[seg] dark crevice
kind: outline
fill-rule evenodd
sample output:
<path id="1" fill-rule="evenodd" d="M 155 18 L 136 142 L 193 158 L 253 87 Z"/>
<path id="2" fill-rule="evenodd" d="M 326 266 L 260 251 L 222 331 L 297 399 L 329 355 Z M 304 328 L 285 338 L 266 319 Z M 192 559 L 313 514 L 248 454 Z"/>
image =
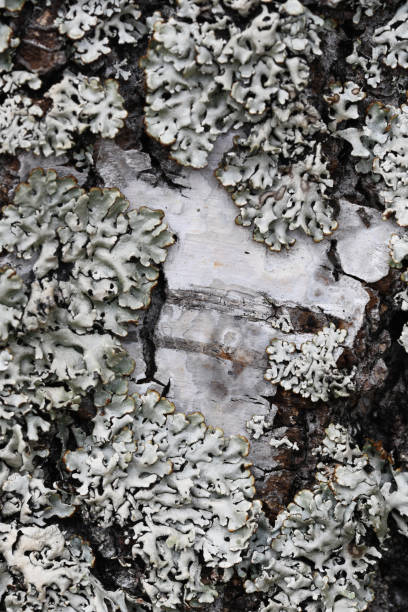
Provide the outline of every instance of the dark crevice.
<path id="1" fill-rule="evenodd" d="M 151 303 L 145 314 L 140 332 L 140 336 L 142 343 L 144 360 L 146 365 L 145 378 L 136 382 L 141 383 L 146 383 L 155 382 L 162 384 L 154 378 L 157 370 L 156 355 L 155 330 L 160 317 L 161 312 L 166 300 L 167 292 L 167 282 L 163 270 L 161 269 L 156 287 L 152 290 Z"/>
<path id="2" fill-rule="evenodd" d="M 333 267 L 332 273 L 334 278 L 336 282 L 339 280 L 340 276 L 343 272 L 337 250 L 337 239 L 330 239 L 330 248 L 327 255 L 329 260 Z"/>
<path id="3" fill-rule="evenodd" d="M 330 239 L 330 248 L 327 255 L 329 260 L 333 267 L 332 270 L 333 276 L 336 282 L 339 280 L 340 276 L 346 276 L 355 280 L 361 284 L 365 286 L 365 281 L 357 276 L 351 274 L 344 271 L 342 267 L 339 255 L 337 249 L 337 239 Z"/>

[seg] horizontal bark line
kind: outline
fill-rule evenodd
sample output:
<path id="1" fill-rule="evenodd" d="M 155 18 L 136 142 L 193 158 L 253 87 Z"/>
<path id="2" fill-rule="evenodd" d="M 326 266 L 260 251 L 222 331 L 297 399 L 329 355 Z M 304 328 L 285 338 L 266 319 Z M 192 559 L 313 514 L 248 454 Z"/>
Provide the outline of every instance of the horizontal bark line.
<path id="1" fill-rule="evenodd" d="M 198 341 L 187 340 L 180 338 L 175 338 L 165 335 L 156 335 L 155 340 L 156 349 L 161 348 L 171 349 L 191 353 L 200 353 L 210 357 L 226 360 L 239 365 L 243 368 L 249 366 L 254 369 L 264 371 L 267 361 L 266 354 L 264 359 L 265 363 L 260 363 L 259 358 L 259 353 L 256 351 L 245 350 L 245 356 L 237 355 L 235 350 L 230 353 L 225 351 L 221 346 L 215 343 L 206 343 Z"/>

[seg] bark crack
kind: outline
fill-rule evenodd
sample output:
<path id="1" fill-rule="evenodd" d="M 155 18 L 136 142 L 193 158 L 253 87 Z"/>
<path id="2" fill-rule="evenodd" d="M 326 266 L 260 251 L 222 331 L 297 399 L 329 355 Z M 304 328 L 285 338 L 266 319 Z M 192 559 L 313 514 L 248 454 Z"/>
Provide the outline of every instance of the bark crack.
<path id="1" fill-rule="evenodd" d="M 137 380 L 137 384 L 148 383 L 154 382 L 163 386 L 168 387 L 170 383 L 165 384 L 154 377 L 157 371 L 156 354 L 157 346 L 156 348 L 155 335 L 156 327 L 160 318 L 161 312 L 167 298 L 167 283 L 164 272 L 161 268 L 160 270 L 157 285 L 152 292 L 151 303 L 145 314 L 140 332 L 140 336 L 142 344 L 143 355 L 146 367 L 145 372 L 145 378 Z"/>

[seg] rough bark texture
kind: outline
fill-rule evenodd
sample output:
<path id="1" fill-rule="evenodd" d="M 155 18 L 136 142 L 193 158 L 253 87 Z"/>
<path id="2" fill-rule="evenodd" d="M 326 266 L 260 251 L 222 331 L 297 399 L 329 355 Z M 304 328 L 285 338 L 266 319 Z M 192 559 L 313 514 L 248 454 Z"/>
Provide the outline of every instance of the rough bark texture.
<path id="1" fill-rule="evenodd" d="M 118 186 L 134 206 L 145 205 L 162 208 L 177 239 L 154 292 L 152 305 L 140 325 L 129 334 L 125 344 L 138 363 L 134 389 L 157 388 L 186 412 L 200 410 L 211 424 L 222 427 L 227 434 L 247 434 L 245 423 L 255 414 L 269 414 L 272 405 L 277 407 L 273 428 L 285 428 L 288 439 L 300 449 L 270 448 L 267 436 L 251 443 L 250 458 L 253 462 L 258 494 L 271 521 L 300 489 L 312 484 L 316 461 L 311 451 L 321 440 L 326 426 L 334 420 L 350 427 L 360 443 L 367 437 L 379 442 L 392 454 L 396 466 L 408 467 L 408 418 L 406 409 L 408 356 L 397 341 L 407 315 L 397 310 L 391 298 L 401 286 L 398 271 L 389 270 L 387 240 L 395 225 L 381 220 L 381 208 L 373 180 L 356 176 L 348 142 L 328 137 L 322 142 L 334 181 L 332 197 L 339 209 L 339 230 L 318 245 L 301 234 L 292 250 L 274 254 L 252 240 L 249 232 L 234 225 L 235 208 L 227 193 L 219 186 L 212 173 L 223 151 L 231 145 L 229 137 L 218 143 L 208 169 L 201 171 L 185 170 L 169 159 L 166 150 L 146 136 L 143 129 L 144 81 L 137 61 L 145 53 L 147 40 L 143 39 L 136 49 L 127 50 L 132 77 L 120 87 L 129 114 L 125 126 L 115 141 L 97 141 L 91 171 L 75 171 L 82 185 Z M 337 365 L 345 367 L 357 366 L 357 390 L 350 398 L 314 403 L 269 384 L 262 377 L 267 364 L 265 349 L 270 339 L 280 334 L 271 324 L 283 312 L 290 312 L 293 340 L 307 339 L 330 322 L 348 329 L 347 346 Z M 317 7 L 313 1 L 304 2 L 314 11 L 336 20 L 337 26 L 324 42 L 322 59 L 314 63 L 309 98 L 324 117 L 328 112 L 321 95 L 329 81 L 357 79 L 345 61 L 357 36 L 368 42 L 374 27 L 390 19 L 399 3 L 391 1 L 372 18 L 353 24 L 350 11 Z M 72 65 L 53 23 L 57 6 L 32 8 L 29 3 L 18 19 L 22 41 L 16 62 L 41 74 L 48 87 L 63 66 Z M 97 555 L 95 572 L 107 589 L 120 587 L 138 595 L 139 569 L 122 567 L 119 561 L 124 544 L 120 535 L 96 529 L 83 513 L 61 522 L 66 528 L 90 541 Z M 406 611 L 408 603 L 408 565 L 406 541 L 394 531 L 378 570 L 376 600 L 369 609 L 373 612 Z M 2 158 L 0 195 L 3 206 L 9 202 L 15 186 L 34 166 L 55 167 L 61 175 L 74 173 L 70 157 L 41 159 L 23 153 L 17 158 Z M 257 610 L 258 598 L 246 595 L 238 578 L 234 578 L 211 611 Z M 381 86 L 381 100 L 399 105 L 408 86 L 408 74 L 401 70 L 399 92 L 385 79 Z M 165 15 L 169 8 L 166 2 L 144 0 L 140 3 L 145 14 L 160 9 Z M 85 404 L 77 416 L 79 426 L 86 429 L 93 410 Z M 56 441 L 48 462 L 51 480 L 55 476 L 55 458 L 60 450 Z M 115 59 L 115 50 L 100 68 L 100 77 Z"/>

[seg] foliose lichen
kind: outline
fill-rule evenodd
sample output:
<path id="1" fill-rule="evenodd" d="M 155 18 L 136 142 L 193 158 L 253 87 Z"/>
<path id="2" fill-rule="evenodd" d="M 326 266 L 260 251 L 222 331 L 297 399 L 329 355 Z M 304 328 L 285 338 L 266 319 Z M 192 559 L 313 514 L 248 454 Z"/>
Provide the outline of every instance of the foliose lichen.
<path id="1" fill-rule="evenodd" d="M 327 430 L 322 446 L 314 451 L 320 459 L 317 470 L 317 483 L 313 488 L 299 491 L 293 501 L 278 516 L 272 528 L 264 519 L 251 543 L 249 555 L 241 567 L 241 576 L 251 576 L 244 585 L 248 593 L 260 592 L 265 593 L 260 612 L 295 612 L 303 608 L 310 611 L 365 610 L 373 598 L 373 572 L 389 532 L 389 518 L 394 519 L 401 533 L 407 536 L 408 498 L 408 473 L 394 470 L 390 459 L 384 451 L 379 452 L 369 441 L 362 450 L 352 441 L 347 431 L 341 426 L 331 424 Z"/>
<path id="2" fill-rule="evenodd" d="M 14 155 L 21 150 L 28 150 L 47 156 L 53 154 L 60 155 L 75 147 L 79 136 L 86 133 L 98 135 L 104 138 L 113 138 L 123 126 L 127 114 L 117 81 L 111 79 L 105 80 L 92 74 L 74 74 L 66 67 L 60 72 L 52 85 L 46 89 L 41 70 L 28 63 L 28 71 L 16 66 L 16 53 L 22 41 L 15 35 L 18 30 L 13 10 L 21 10 L 23 3 L 9 2 L 0 14 L 0 86 L 4 95 L 0 107 L 0 152 Z M 130 37 L 129 24 L 123 17 L 122 10 L 127 14 L 136 11 L 134 6 L 125 7 L 116 0 L 112 3 L 120 13 L 100 2 L 81 3 L 81 14 L 66 23 L 78 27 L 83 26 L 85 35 L 89 24 L 83 17 L 88 10 L 98 15 L 104 25 L 102 30 L 95 25 L 94 40 L 89 41 L 89 48 L 82 39 L 76 44 L 84 46 L 81 57 L 98 56 L 101 47 L 96 44 L 96 38 L 103 46 L 105 39 L 100 37 L 102 31 L 109 31 L 113 37 L 118 34 L 120 41 L 127 42 L 125 31 Z M 22 59 L 17 56 L 17 66 L 26 65 Z M 67 13 L 74 14 L 76 9 L 72 4 Z"/>
<path id="3" fill-rule="evenodd" d="M 272 3 L 230 2 L 228 6 L 245 16 L 255 5 L 260 8 L 251 20 L 240 27 L 218 2 L 190 2 L 179 0 L 177 13 L 166 21 L 158 15 L 153 24 L 153 33 L 147 54 L 142 63 L 145 70 L 147 90 L 145 114 L 147 133 L 170 148 L 172 158 L 184 165 L 196 168 L 204 167 L 218 137 L 234 128 L 244 126 L 248 134 L 237 138 L 234 149 L 227 153 L 216 175 L 241 210 L 237 223 L 252 227 L 255 239 L 264 242 L 274 251 L 293 244 L 292 230 L 301 229 L 318 241 L 337 227 L 327 191 L 333 185 L 317 137 L 327 131 L 315 107 L 307 103 L 302 93 L 308 83 L 311 60 L 321 54 L 318 32 L 323 26 L 323 19 L 314 15 L 297 0 L 290 0 L 276 8 Z"/>
<path id="4" fill-rule="evenodd" d="M 140 311 L 147 308 L 159 273 L 157 265 L 165 261 L 167 249 L 175 240 L 163 222 L 163 212 L 144 208 L 128 212 L 129 203 L 117 189 L 92 189 L 88 192 L 78 186 L 73 177 L 59 178 L 54 171 L 37 169 L 32 172 L 27 182 L 20 185 L 16 191 L 13 204 L 5 207 L 0 224 L 0 247 L 20 259 L 30 260 L 33 275 L 24 281 L 8 266 L 0 276 L 1 311 L 4 316 L 1 329 L 3 363 L 0 369 L 0 393 L 10 400 L 18 391 L 41 409 L 49 410 L 68 404 L 77 404 L 80 397 L 100 382 L 108 383 L 121 374 L 129 374 L 133 368 L 133 360 L 129 358 L 120 341 L 127 333 L 128 324 L 137 322 Z"/>
<path id="5" fill-rule="evenodd" d="M 326 402 L 331 397 L 347 397 L 354 388 L 355 367 L 348 373 L 338 368 L 336 363 L 341 353 L 341 347 L 347 335 L 347 329 L 337 329 L 334 324 L 330 325 L 317 333 L 312 339 L 305 342 L 298 349 L 294 343 L 275 338 L 266 349 L 269 361 L 269 366 L 264 377 L 273 384 L 277 384 L 314 402 L 321 400 Z"/>
<path id="6" fill-rule="evenodd" d="M 225 437 L 221 429 L 208 427 L 200 413 L 187 414 L 176 413 L 174 405 L 151 390 L 144 396 L 113 395 L 109 404 L 99 407 L 91 434 L 81 442 L 81 448 L 65 455 L 65 464 L 76 486 L 75 504 L 85 508 L 91 520 L 103 526 L 122 526 L 131 558 L 143 560 L 145 568 L 142 584 L 154 610 L 177 609 L 184 604 L 193 606 L 214 601 L 217 591 L 212 584 L 203 581 L 203 568 L 221 568 L 228 577 L 231 569 L 239 562 L 257 525 L 260 503 L 253 501 L 254 483 L 246 458 L 249 446 L 246 440 L 239 436 Z"/>
<path id="7" fill-rule="evenodd" d="M 337 131 L 337 135 L 349 142 L 352 147 L 351 155 L 360 159 L 356 166 L 357 171 L 364 174 L 372 172 L 374 177 L 378 182 L 378 194 L 384 206 L 384 219 L 394 216 L 398 224 L 404 227 L 408 225 L 408 190 L 406 178 L 406 145 L 408 141 L 407 131 L 408 121 L 408 105 L 404 103 L 401 107 L 387 106 L 377 102 L 370 105 L 366 112 L 365 124 L 363 129 L 352 127 Z"/>
<path id="8" fill-rule="evenodd" d="M 348 63 L 354 66 L 360 66 L 364 71 L 367 84 L 374 88 L 378 87 L 382 79 L 382 71 L 385 67 L 386 70 L 400 68 L 408 68 L 408 2 L 404 2 L 397 10 L 395 14 L 386 24 L 375 29 L 371 41 L 371 56 L 361 53 L 361 41 L 357 40 L 354 45 L 353 51 L 347 59 Z M 372 5 L 374 9 L 382 4 L 377 0 Z"/>
<path id="9" fill-rule="evenodd" d="M 65 2 L 59 12 L 57 23 L 60 33 L 67 36 L 73 43 L 75 60 L 82 64 L 88 64 L 111 52 L 111 40 L 120 45 L 128 44 L 133 45 L 138 41 L 145 31 L 145 27 L 140 20 L 141 13 L 137 4 L 132 0 L 88 0 L 84 2 L 80 1 L 72 3 Z"/>
<path id="10" fill-rule="evenodd" d="M 30 150 L 37 154 L 48 156 L 52 154 L 61 155 L 74 146 L 77 136 L 87 131 L 105 138 L 113 138 L 124 124 L 124 120 L 127 114 L 123 106 L 123 99 L 119 93 L 117 81 L 111 80 L 102 81 L 97 77 L 88 78 L 81 75 L 75 76 L 67 72 L 59 82 L 52 86 L 44 95 L 52 105 L 47 112 L 31 97 L 21 93 L 18 88 L 25 84 L 37 90 L 41 83 L 37 77 L 28 73 L 24 76 L 25 82 L 16 83 L 14 74 L 0 76 L 0 81 L 11 94 L 0 106 L 0 153 L 14 154 L 20 150 Z"/>
<path id="11" fill-rule="evenodd" d="M 45 527 L 25 526 L 16 522 L 11 524 L 0 523 L 0 599 L 4 598 L 3 602 L 6 612 L 17 612 L 23 610 L 39 612 L 58 612 L 62 610 L 69 612 L 77 612 L 81 610 L 100 612 L 128 612 L 124 594 L 119 591 L 113 592 L 106 591 L 91 571 L 94 559 L 90 546 L 78 537 L 70 537 L 65 534 L 54 524 Z"/>
<path id="12" fill-rule="evenodd" d="M 408 236 L 406 232 L 402 235 L 394 234 L 391 237 L 389 245 L 391 260 L 390 265 L 395 268 L 402 270 L 400 279 L 406 283 L 408 282 Z M 408 288 L 406 288 L 394 295 L 394 300 L 397 306 L 404 312 L 408 311 Z M 405 322 L 399 340 L 400 343 L 404 348 L 408 354 L 408 324 Z"/>
<path id="13" fill-rule="evenodd" d="M 81 189 L 72 177 L 59 178 L 54 170 L 35 169 L 16 191 L 13 203 L 5 207 L 0 222 L 0 247 L 20 273 L 9 264 L 0 269 L 0 597 L 6 612 L 28 609 L 43 612 L 57 610 L 112 612 L 130 612 L 124 593 L 106 591 L 91 571 L 93 556 L 88 545 L 76 537 L 68 536 L 57 523 L 73 515 L 76 505 L 71 490 L 50 480 L 47 462 L 51 460 L 49 438 L 59 439 L 58 448 L 65 449 L 69 436 L 80 435 L 70 416 L 92 390 L 100 402 L 127 389 L 126 378 L 134 365 L 121 343 L 130 323 L 136 323 L 142 310 L 147 308 L 159 274 L 158 265 L 163 262 L 174 238 L 163 222 L 163 212 L 144 208 L 128 211 L 129 203 L 117 189 Z"/>
<path id="14" fill-rule="evenodd" d="M 356 119 L 359 117 L 358 102 L 362 101 L 366 97 L 366 93 L 353 81 L 349 81 L 343 84 L 338 82 L 330 84 L 330 94 L 323 96 L 326 102 L 329 106 L 329 115 L 330 121 L 328 125 L 331 130 L 336 130 L 338 124 L 344 121 Z"/>

